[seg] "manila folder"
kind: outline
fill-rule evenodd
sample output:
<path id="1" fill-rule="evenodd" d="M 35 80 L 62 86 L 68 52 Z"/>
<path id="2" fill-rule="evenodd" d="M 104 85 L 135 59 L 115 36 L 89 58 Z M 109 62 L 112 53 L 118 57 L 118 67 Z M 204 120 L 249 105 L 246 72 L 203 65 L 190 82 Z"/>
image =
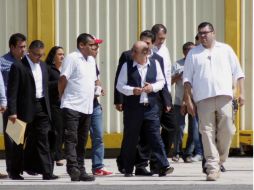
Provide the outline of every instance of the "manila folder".
<path id="1" fill-rule="evenodd" d="M 12 121 L 8 120 L 8 123 L 6 128 L 6 132 L 10 137 L 17 145 L 25 143 L 24 142 L 24 138 L 26 127 L 26 123 L 18 119 L 17 118 L 14 124 Z"/>

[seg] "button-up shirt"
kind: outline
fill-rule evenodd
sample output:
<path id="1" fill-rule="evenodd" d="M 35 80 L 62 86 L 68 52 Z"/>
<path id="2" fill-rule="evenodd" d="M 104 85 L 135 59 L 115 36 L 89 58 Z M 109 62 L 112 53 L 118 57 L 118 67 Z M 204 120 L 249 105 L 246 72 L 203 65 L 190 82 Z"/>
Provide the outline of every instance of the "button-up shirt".
<path id="1" fill-rule="evenodd" d="M 40 63 L 33 63 L 29 57 L 29 56 L 26 55 L 26 57 L 29 63 L 30 67 L 31 68 L 35 83 L 36 91 L 36 98 L 42 98 L 43 96 L 43 88 L 42 71 L 40 65 Z"/>
<path id="2" fill-rule="evenodd" d="M 9 51 L 7 54 L 6 54 L 1 57 L 0 58 L 0 63 L 2 75 L 4 81 L 5 91 L 7 91 L 8 82 L 8 78 L 10 77 L 8 77 L 10 70 L 11 66 L 16 60 L 14 56 L 13 57 Z"/>
<path id="3" fill-rule="evenodd" d="M 93 110 L 93 105 L 95 85 L 95 81 L 97 80 L 95 59 L 91 56 L 88 56 L 86 60 L 79 50 L 78 50 L 66 56 L 64 60 L 60 76 L 65 76 L 68 82 L 65 89 L 61 99 L 61 108 L 67 108 L 86 114 L 92 114 Z"/>
<path id="4" fill-rule="evenodd" d="M 171 61 L 169 51 L 165 44 L 164 44 L 158 49 L 155 45 L 152 50 L 163 58 L 164 68 L 164 73 L 166 78 L 167 86 L 170 93 L 171 91 Z"/>
<path id="5" fill-rule="evenodd" d="M 7 102 L 5 92 L 5 88 L 3 79 L 2 74 L 0 71 L 0 106 L 2 106 L 6 107 L 7 106 Z M 1 65 L 0 67 L 1 69 Z"/>
<path id="6" fill-rule="evenodd" d="M 127 85 L 128 80 L 127 63 L 127 62 L 123 64 L 123 65 L 120 72 L 117 83 L 117 90 L 127 96 L 134 95 L 133 92 L 133 91 L 135 87 Z M 156 78 L 156 82 L 150 85 L 152 85 L 153 92 L 157 92 L 162 89 L 165 83 L 165 80 L 160 66 L 158 62 L 156 61 L 155 60 L 157 73 Z M 138 63 L 134 61 L 133 63 L 133 67 L 137 66 L 137 68 L 141 78 L 141 87 L 143 87 L 145 86 L 147 70 L 149 65 L 151 64 L 148 58 L 147 64 L 146 62 L 144 65 L 138 64 Z M 140 103 L 148 103 L 148 99 L 147 94 L 148 93 L 142 92 L 140 98 Z"/>
<path id="7" fill-rule="evenodd" d="M 188 82 L 191 84 L 193 91 L 193 97 L 195 102 L 212 97 L 223 95 L 229 96 L 233 97 L 233 93 L 232 89 L 233 85 L 233 81 L 235 81 L 240 78 L 244 77 L 244 73 L 243 73 L 238 59 L 232 48 L 226 44 L 218 42 L 215 42 L 215 46 L 211 49 L 207 49 L 202 46 L 202 44 L 194 48 L 189 52 L 185 61 L 183 79 L 183 83 Z"/>

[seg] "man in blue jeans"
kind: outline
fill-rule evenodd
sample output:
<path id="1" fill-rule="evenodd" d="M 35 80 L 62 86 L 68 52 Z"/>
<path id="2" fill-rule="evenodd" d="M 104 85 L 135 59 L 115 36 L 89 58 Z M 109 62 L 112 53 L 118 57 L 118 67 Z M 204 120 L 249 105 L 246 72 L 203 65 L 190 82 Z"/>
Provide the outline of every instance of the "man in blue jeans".
<path id="1" fill-rule="evenodd" d="M 111 172 L 106 170 L 103 163 L 104 155 L 104 151 L 103 134 L 104 130 L 103 125 L 103 121 L 102 108 L 97 98 L 101 95 L 104 96 L 104 93 L 101 87 L 101 85 L 99 79 L 98 79 L 95 84 L 95 95 L 93 107 L 93 112 L 91 118 L 90 135 L 92 143 L 92 156 L 91 154 L 92 160 L 92 170 L 93 174 L 99 176 L 110 175 L 113 173 Z M 102 40 L 94 37 L 94 40 L 97 45 L 97 47 L 93 49 L 92 53 L 93 53 L 92 57 L 96 58 L 98 51 L 100 42 L 102 44 Z M 97 77 L 100 75 L 97 65 L 96 66 L 96 71 Z"/>
<path id="2" fill-rule="evenodd" d="M 172 70 L 172 84 L 176 83 L 175 84 L 175 97 L 174 106 L 177 119 L 177 124 L 178 126 L 176 132 L 174 144 L 174 155 L 172 159 L 173 161 L 178 162 L 181 154 L 183 159 L 185 163 L 190 163 L 194 161 L 201 161 L 203 153 L 202 146 L 199 136 L 198 125 L 198 118 L 197 116 L 193 117 L 190 115 L 188 115 L 188 137 L 186 145 L 186 148 L 184 153 L 181 152 L 181 148 L 183 135 L 184 134 L 185 122 L 186 106 L 185 106 L 183 101 L 184 89 L 182 82 L 183 67 L 184 67 L 185 58 L 191 48 L 195 47 L 194 43 L 190 42 L 188 42 L 183 45 L 183 50 L 184 58 L 183 58 L 179 60 L 173 65 Z M 196 156 L 192 157 L 192 154 L 195 147 L 195 155 Z"/>

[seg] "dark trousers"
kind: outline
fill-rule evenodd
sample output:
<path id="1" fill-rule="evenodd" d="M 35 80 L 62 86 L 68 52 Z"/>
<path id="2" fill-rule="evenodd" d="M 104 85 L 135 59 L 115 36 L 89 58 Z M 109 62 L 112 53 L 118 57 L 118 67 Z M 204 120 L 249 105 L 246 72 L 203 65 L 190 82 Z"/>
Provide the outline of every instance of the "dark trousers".
<path id="1" fill-rule="evenodd" d="M 23 146 L 21 145 L 17 145 L 9 136 L 5 131 L 6 131 L 7 124 L 8 120 L 8 110 L 6 110 L 3 114 L 3 130 L 5 147 L 5 151 L 6 167 L 7 173 L 10 175 L 14 175 L 21 174 L 23 170 Z"/>
<path id="2" fill-rule="evenodd" d="M 67 161 L 67 171 L 70 175 L 70 170 L 74 167 L 79 169 L 81 172 L 85 172 L 84 162 L 85 154 L 85 147 L 87 142 L 88 134 L 89 129 L 91 121 L 91 114 L 84 114 L 67 108 L 63 108 L 62 110 L 63 115 L 64 129 L 64 139 L 65 153 L 65 157 Z"/>
<path id="3" fill-rule="evenodd" d="M 59 106 L 55 105 L 52 105 L 51 107 L 52 123 L 52 127 L 55 132 L 56 132 L 54 148 L 53 150 L 54 152 L 54 160 L 57 161 L 62 160 L 63 158 L 63 150 L 62 152 L 63 144 L 63 130 L 64 132 L 63 126 L 63 122 L 62 111 Z"/>
<path id="4" fill-rule="evenodd" d="M 160 134 L 160 124 L 158 111 L 159 107 L 156 105 L 152 107 L 150 106 L 144 106 L 140 104 L 136 109 L 125 108 L 124 113 L 124 130 L 122 146 L 122 153 L 124 166 L 126 173 L 132 173 L 134 167 L 136 156 L 136 148 L 139 141 L 139 137 L 141 129 L 147 140 L 149 146 L 152 151 L 155 158 L 160 168 L 169 166 L 166 155 L 164 150 L 164 146 Z"/>
<path id="5" fill-rule="evenodd" d="M 49 133 L 51 126 L 50 128 L 49 118 L 48 114 L 46 110 L 46 106 L 44 98 L 35 102 L 35 114 L 34 118 L 32 122 L 27 124 L 26 135 L 26 143 L 24 151 L 24 170 L 34 172 L 45 175 L 54 173 L 53 172 L 53 167 L 50 149 L 49 140 Z"/>

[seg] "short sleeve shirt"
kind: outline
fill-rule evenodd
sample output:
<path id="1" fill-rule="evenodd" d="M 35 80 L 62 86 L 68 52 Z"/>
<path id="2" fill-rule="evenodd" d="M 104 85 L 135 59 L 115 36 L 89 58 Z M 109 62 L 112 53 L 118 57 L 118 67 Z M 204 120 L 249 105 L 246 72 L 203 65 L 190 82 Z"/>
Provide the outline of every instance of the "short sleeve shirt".
<path id="1" fill-rule="evenodd" d="M 95 59 L 92 56 L 88 56 L 86 60 L 83 55 L 78 50 L 66 56 L 64 60 L 60 76 L 65 76 L 67 80 L 67 84 L 62 97 L 61 102 L 61 108 L 67 108 L 86 114 L 92 114 L 93 110 L 94 91 L 95 87 L 95 81 L 97 80 Z"/>

